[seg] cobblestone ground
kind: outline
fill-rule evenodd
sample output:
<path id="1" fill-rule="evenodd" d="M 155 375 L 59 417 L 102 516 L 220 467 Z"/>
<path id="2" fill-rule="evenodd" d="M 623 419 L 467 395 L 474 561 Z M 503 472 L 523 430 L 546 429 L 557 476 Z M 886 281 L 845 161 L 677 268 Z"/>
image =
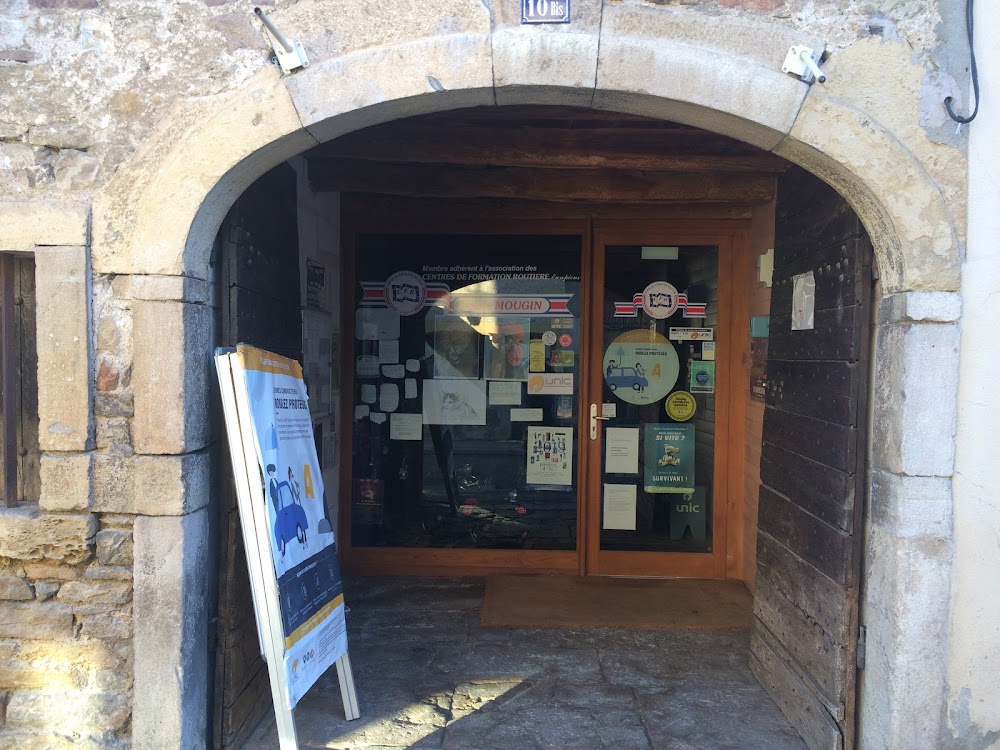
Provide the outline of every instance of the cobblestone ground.
<path id="1" fill-rule="evenodd" d="M 748 670 L 749 634 L 674 630 L 481 628 L 478 621 L 484 583 L 482 579 L 376 579 L 353 580 L 347 588 L 349 645 L 361 712 L 361 719 L 345 723 L 335 668 L 330 670 L 299 704 L 295 718 L 302 748 L 497 750 L 603 749 L 632 750 L 805 750 L 805 745 Z M 250 750 L 276 750 L 278 743 L 273 721 L 267 720 L 248 744 Z"/>

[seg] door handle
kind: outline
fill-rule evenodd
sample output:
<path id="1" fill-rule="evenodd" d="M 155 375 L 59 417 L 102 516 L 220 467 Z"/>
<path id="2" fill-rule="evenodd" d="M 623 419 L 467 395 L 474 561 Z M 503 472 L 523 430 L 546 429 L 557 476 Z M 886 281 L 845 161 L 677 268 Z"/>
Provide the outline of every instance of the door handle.
<path id="1" fill-rule="evenodd" d="M 590 440 L 596 440 L 597 436 L 597 424 L 598 420 L 607 421 L 609 417 L 598 415 L 598 404 L 591 404 L 590 409 Z"/>

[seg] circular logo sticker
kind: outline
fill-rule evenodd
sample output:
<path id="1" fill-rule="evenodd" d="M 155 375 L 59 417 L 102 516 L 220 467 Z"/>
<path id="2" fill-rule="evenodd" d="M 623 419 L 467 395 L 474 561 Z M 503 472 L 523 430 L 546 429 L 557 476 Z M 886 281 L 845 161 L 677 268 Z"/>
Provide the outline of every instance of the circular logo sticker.
<path id="1" fill-rule="evenodd" d="M 569 334 L 565 333 L 559 337 L 560 346 L 565 347 L 569 347 L 572 343 L 573 339 Z"/>
<path id="2" fill-rule="evenodd" d="M 665 402 L 665 411 L 671 418 L 677 421 L 685 421 L 689 420 L 694 416 L 697 407 L 695 399 L 691 394 L 685 391 L 676 391 L 668 396 Z"/>
<path id="3" fill-rule="evenodd" d="M 422 277 L 413 271 L 396 271 L 386 281 L 384 287 L 384 298 L 387 306 L 402 316 L 410 316 L 423 308 L 426 298 L 426 285 Z"/>
<path id="4" fill-rule="evenodd" d="M 678 308 L 678 293 L 676 288 L 670 283 L 663 281 L 656 281 L 648 285 L 642 293 L 642 308 L 647 315 L 655 319 L 664 319 L 673 315 Z"/>
<path id="5" fill-rule="evenodd" d="M 548 346 L 553 346 L 556 342 L 557 337 L 554 331 L 549 330 L 542 334 L 542 339 L 543 343 Z"/>
<path id="6" fill-rule="evenodd" d="M 659 401 L 673 389 L 679 374 L 679 362 L 674 346 L 659 333 L 643 328 L 627 331 L 619 336 L 607 347 L 603 362 L 605 383 L 615 396 L 625 402 L 638 405 L 649 404 Z"/>

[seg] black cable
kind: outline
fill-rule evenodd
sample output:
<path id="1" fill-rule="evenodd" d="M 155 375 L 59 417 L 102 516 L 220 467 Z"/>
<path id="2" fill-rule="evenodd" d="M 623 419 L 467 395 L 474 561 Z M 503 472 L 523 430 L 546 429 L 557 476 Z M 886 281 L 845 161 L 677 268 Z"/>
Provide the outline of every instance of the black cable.
<path id="1" fill-rule="evenodd" d="M 965 118 L 958 116 L 953 110 L 951 106 L 954 97 L 949 96 L 944 99 L 944 103 L 948 114 L 952 120 L 960 124 L 967 124 L 974 120 L 978 113 L 979 101 L 979 87 L 978 74 L 974 49 L 973 44 L 973 31 L 974 27 L 973 16 L 973 0 L 967 0 L 966 18 L 967 26 L 968 40 L 970 51 L 971 67 L 971 75 L 975 101 L 975 106 L 973 111 L 969 117 Z"/>

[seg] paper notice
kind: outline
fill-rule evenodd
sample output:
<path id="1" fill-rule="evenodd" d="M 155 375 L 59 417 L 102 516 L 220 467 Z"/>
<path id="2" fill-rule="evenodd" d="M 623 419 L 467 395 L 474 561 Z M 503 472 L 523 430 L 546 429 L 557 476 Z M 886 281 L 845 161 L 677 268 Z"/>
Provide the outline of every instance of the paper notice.
<path id="1" fill-rule="evenodd" d="M 512 408 L 510 411 L 510 420 L 513 422 L 534 422 L 543 420 L 543 410 L 540 408 Z"/>
<path id="2" fill-rule="evenodd" d="M 379 371 L 379 365 L 378 358 L 373 355 L 362 355 L 357 358 L 357 374 L 359 378 L 378 377 Z"/>
<path id="3" fill-rule="evenodd" d="M 639 432 L 638 428 L 612 428 L 604 429 L 604 435 L 606 459 L 605 473 L 638 474 Z"/>
<path id="4" fill-rule="evenodd" d="M 535 339 L 530 341 L 529 350 L 529 372 L 545 372 L 545 356 L 546 350 L 544 342 L 540 339 Z"/>
<path id="5" fill-rule="evenodd" d="M 791 330 L 812 330 L 814 326 L 815 296 L 815 279 L 813 271 L 792 277 L 792 295 Z"/>
<path id="6" fill-rule="evenodd" d="M 406 371 L 411 372 L 420 372 L 420 363 L 418 359 L 411 358 L 406 360 L 405 367 Z"/>
<path id="7" fill-rule="evenodd" d="M 404 399 L 412 399 L 417 397 L 417 381 L 413 378 L 406 378 L 404 381 Z"/>
<path id="8" fill-rule="evenodd" d="M 617 418 L 617 403 L 602 403 L 602 412 L 601 416 L 608 418 Z"/>
<path id="9" fill-rule="evenodd" d="M 364 403 L 369 404 L 374 403 L 377 399 L 377 387 L 372 384 L 363 384 L 361 387 L 361 399 Z"/>
<path id="10" fill-rule="evenodd" d="M 573 485 L 573 428 L 559 428 L 548 426 L 534 426 L 528 426 L 526 439 L 527 447 L 525 483 L 530 485 L 559 487 Z"/>
<path id="11" fill-rule="evenodd" d="M 388 364 L 382 366 L 382 372 L 385 377 L 395 379 L 403 378 L 406 370 L 402 364 Z"/>
<path id="12" fill-rule="evenodd" d="M 610 530 L 636 530 L 636 500 L 637 494 L 635 485 L 616 484 L 604 484 L 604 501 L 603 528 Z"/>
<path id="13" fill-rule="evenodd" d="M 414 441 L 418 441 L 422 440 L 422 429 L 423 423 L 421 414 L 393 413 L 389 417 L 390 427 L 390 440 Z"/>
<path id="14" fill-rule="evenodd" d="M 379 362 L 383 364 L 394 364 L 399 362 L 399 340 L 383 340 L 379 342 Z"/>
<path id="15" fill-rule="evenodd" d="M 369 416 L 370 420 L 374 423 L 379 424 L 386 422 L 386 414 L 379 412 L 371 412 Z"/>
<path id="16" fill-rule="evenodd" d="M 368 417 L 370 412 L 370 407 L 366 404 L 361 405 L 356 405 L 354 415 L 355 420 L 359 420 Z"/>
<path id="17" fill-rule="evenodd" d="M 382 384 L 380 388 L 379 407 L 382 412 L 395 412 L 399 404 L 399 389 L 397 384 L 392 383 Z"/>
<path id="18" fill-rule="evenodd" d="M 716 348 L 715 342 L 704 342 L 702 345 L 702 360 L 712 361 L 715 360 Z"/>
<path id="19" fill-rule="evenodd" d="M 489 404 L 494 405 L 508 405 L 519 406 L 521 402 L 521 381 L 489 381 Z"/>

